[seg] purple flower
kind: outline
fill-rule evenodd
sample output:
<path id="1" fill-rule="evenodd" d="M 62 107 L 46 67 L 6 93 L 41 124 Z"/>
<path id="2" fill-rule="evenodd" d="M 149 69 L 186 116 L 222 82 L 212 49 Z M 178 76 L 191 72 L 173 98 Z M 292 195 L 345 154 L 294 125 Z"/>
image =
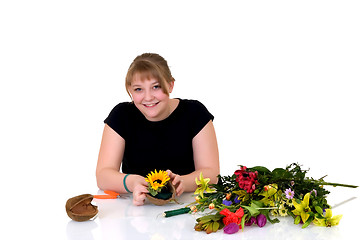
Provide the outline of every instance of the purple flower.
<path id="1" fill-rule="evenodd" d="M 237 205 L 238 204 L 242 201 L 238 199 L 238 196 L 237 195 L 234 199 L 234 201 Z"/>
<path id="2" fill-rule="evenodd" d="M 232 234 L 237 232 L 239 231 L 239 227 L 238 224 L 237 224 L 233 222 L 231 223 L 230 223 L 224 227 L 224 233 L 228 234 Z"/>
<path id="3" fill-rule="evenodd" d="M 261 214 L 259 214 L 256 219 L 257 221 L 257 225 L 260 227 L 262 227 L 266 224 L 267 220 L 265 215 Z"/>
<path id="4" fill-rule="evenodd" d="M 287 199 L 293 199 L 294 195 L 294 191 L 291 190 L 291 188 L 289 188 L 285 190 L 285 194 Z"/>
<path id="5" fill-rule="evenodd" d="M 232 201 L 224 200 L 223 199 L 222 203 L 227 206 L 230 206 L 232 203 Z"/>
<path id="6" fill-rule="evenodd" d="M 255 223 L 257 223 L 257 221 L 255 217 L 251 217 L 246 223 L 245 221 L 245 226 L 250 226 Z"/>

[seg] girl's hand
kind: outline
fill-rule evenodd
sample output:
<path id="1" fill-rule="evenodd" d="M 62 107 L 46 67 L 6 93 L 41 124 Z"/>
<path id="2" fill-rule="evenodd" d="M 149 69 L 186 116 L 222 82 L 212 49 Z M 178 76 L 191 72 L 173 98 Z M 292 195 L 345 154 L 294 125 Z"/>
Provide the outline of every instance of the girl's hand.
<path id="1" fill-rule="evenodd" d="M 146 187 L 142 185 L 136 185 L 133 191 L 133 204 L 137 206 L 140 206 L 144 204 L 146 197 L 146 193 L 147 195 L 148 191 Z"/>
<path id="2" fill-rule="evenodd" d="M 184 186 L 182 176 L 179 175 L 174 173 L 170 170 L 166 170 L 167 173 L 171 180 L 171 183 L 175 186 L 176 190 L 176 195 L 179 196 L 183 193 L 185 189 Z"/>
<path id="3" fill-rule="evenodd" d="M 138 178 L 134 180 L 132 187 L 133 193 L 133 204 L 137 206 L 140 206 L 144 204 L 146 198 L 146 194 L 150 191 L 147 190 L 147 183 L 144 179 L 143 177 L 137 176 L 133 176 Z"/>

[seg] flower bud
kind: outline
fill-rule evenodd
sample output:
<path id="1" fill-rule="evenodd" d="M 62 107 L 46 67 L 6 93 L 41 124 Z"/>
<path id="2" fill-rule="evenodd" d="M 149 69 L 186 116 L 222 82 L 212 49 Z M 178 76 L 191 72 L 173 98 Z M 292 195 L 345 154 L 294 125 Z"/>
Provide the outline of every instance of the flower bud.
<path id="1" fill-rule="evenodd" d="M 260 227 L 262 227 L 266 224 L 267 220 L 265 215 L 261 214 L 260 214 L 256 217 L 257 223 L 257 225 Z"/>
<path id="2" fill-rule="evenodd" d="M 226 198 L 228 200 L 230 200 L 231 196 L 231 193 L 227 193 Z"/>

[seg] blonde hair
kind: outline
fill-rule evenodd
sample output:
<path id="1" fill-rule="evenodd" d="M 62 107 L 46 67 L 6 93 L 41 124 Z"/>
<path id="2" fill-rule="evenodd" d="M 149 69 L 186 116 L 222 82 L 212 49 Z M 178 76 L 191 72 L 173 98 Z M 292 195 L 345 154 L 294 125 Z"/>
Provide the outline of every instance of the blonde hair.
<path id="1" fill-rule="evenodd" d="M 137 56 L 133 61 L 129 68 L 126 76 L 125 85 L 127 93 L 131 96 L 131 95 L 128 89 L 130 87 L 134 77 L 137 74 L 139 74 L 142 81 L 148 79 L 154 78 L 158 81 L 162 90 L 165 94 L 169 95 L 168 88 L 166 87 L 166 83 L 170 84 L 176 80 L 173 78 L 166 60 L 158 54 L 152 53 L 144 53 L 144 54 Z"/>

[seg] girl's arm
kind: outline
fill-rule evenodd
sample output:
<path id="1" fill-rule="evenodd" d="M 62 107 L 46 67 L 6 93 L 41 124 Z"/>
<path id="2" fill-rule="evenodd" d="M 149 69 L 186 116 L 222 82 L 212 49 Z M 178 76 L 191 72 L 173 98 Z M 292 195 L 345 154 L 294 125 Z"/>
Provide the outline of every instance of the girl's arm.
<path id="1" fill-rule="evenodd" d="M 220 174 L 219 155 L 218 148 L 215 130 L 212 121 L 209 121 L 201 131 L 194 137 L 192 142 L 194 159 L 195 167 L 195 171 L 189 174 L 180 176 L 168 170 L 169 175 L 172 180 L 172 183 L 176 186 L 177 194 L 178 196 L 184 192 L 190 192 L 194 191 L 197 187 L 195 182 L 195 178 L 199 178 L 200 171 L 203 173 L 204 178 L 210 178 L 209 184 L 217 183 L 218 178 L 216 177 Z"/>
<path id="2" fill-rule="evenodd" d="M 124 153 L 125 145 L 125 140 L 111 128 L 106 124 L 104 128 L 102 140 L 99 153 L 97 166 L 96 170 L 96 174 L 97 182 L 99 188 L 105 190 L 110 190 L 115 191 L 119 193 L 127 193 L 127 192 L 124 186 L 123 181 L 125 174 L 119 172 Z M 145 188 L 147 188 L 147 184 L 143 176 L 137 175 L 129 175 L 126 179 L 126 185 L 128 189 L 133 193 L 133 203 L 136 205 L 143 205 L 145 198 L 145 194 L 149 191 Z"/>

